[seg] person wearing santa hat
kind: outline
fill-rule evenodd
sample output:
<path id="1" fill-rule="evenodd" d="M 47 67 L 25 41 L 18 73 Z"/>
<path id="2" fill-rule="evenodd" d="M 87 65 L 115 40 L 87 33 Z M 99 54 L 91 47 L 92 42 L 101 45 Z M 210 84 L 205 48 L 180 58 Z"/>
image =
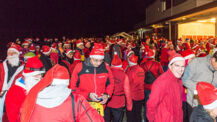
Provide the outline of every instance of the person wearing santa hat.
<path id="1" fill-rule="evenodd" d="M 62 46 L 62 41 L 61 43 L 59 40 L 57 49 L 58 51 L 60 61 L 63 56 L 64 58 L 64 50 Z"/>
<path id="2" fill-rule="evenodd" d="M 114 81 L 112 73 L 109 67 L 109 65 L 104 62 L 104 52 L 103 48 L 101 44 L 95 43 L 93 48 L 88 59 L 83 62 L 76 65 L 71 76 L 70 87 L 73 90 L 77 93 L 82 95 L 89 101 L 100 106 L 106 104 L 111 95 L 112 95 L 114 87 Z M 99 111 L 102 112 L 99 114 L 103 115 L 103 110 Z"/>
<path id="3" fill-rule="evenodd" d="M 23 57 L 25 53 L 26 54 L 28 51 L 29 53 L 29 47 L 28 49 L 29 45 L 29 42 L 28 41 L 24 41 L 22 44 L 22 47 L 20 56 L 23 61 Z"/>
<path id="4" fill-rule="evenodd" d="M 129 58 L 133 53 L 134 55 L 134 51 L 131 50 L 131 49 L 127 49 L 129 50 L 126 50 L 126 58 L 123 62 L 123 63 L 122 67 L 125 72 L 127 72 L 128 68 L 129 70 L 129 66 L 128 62 Z"/>
<path id="5" fill-rule="evenodd" d="M 196 92 L 195 92 L 198 96 L 199 100 L 201 104 L 194 108 L 190 118 L 190 122 L 216 122 L 217 112 L 217 94 L 216 87 L 211 84 L 204 81 L 200 81 L 202 82 L 198 82 L 196 86 Z"/>
<path id="6" fill-rule="evenodd" d="M 7 56 L 6 60 L 5 60 L 1 63 L 0 64 L 0 76 L 1 74 L 0 81 L 0 121 L 2 121 L 3 113 L 5 111 L 4 107 L 5 103 L 5 97 L 12 84 L 13 84 L 15 79 L 19 76 L 22 71 L 24 67 L 24 65 L 20 63 L 19 57 L 21 49 L 21 47 L 20 46 L 16 44 L 12 44 L 8 49 L 7 52 Z"/>
<path id="7" fill-rule="evenodd" d="M 133 102 L 133 106 L 132 111 L 127 111 L 127 122 L 141 122 L 142 120 L 141 113 L 142 115 L 142 104 L 144 100 L 144 70 L 139 66 L 137 62 L 138 60 L 138 56 L 135 56 L 133 53 L 129 58 L 128 62 L 129 64 L 129 69 L 126 73 L 129 78 L 130 85 L 130 89 Z"/>
<path id="8" fill-rule="evenodd" d="M 41 80 L 42 76 L 45 72 L 45 70 L 42 63 L 36 55 L 35 57 L 29 58 L 28 59 L 24 69 L 21 76 L 14 81 L 15 82 L 8 91 L 8 92 L 5 99 L 5 106 L 7 114 L 8 119 L 10 122 L 14 122 L 18 121 L 19 114 L 21 105 L 25 99 L 26 96 L 32 87 L 38 83 Z"/>
<path id="9" fill-rule="evenodd" d="M 84 45 L 82 40 L 77 40 L 76 43 L 76 49 L 75 50 L 79 51 L 81 56 L 81 61 L 85 61 L 84 50 Z"/>
<path id="10" fill-rule="evenodd" d="M 66 57 L 59 62 L 59 64 L 67 68 L 67 69 L 70 75 L 72 73 L 71 70 L 72 72 L 71 67 L 72 62 L 73 64 L 73 51 L 71 49 L 67 49 L 65 53 Z"/>
<path id="11" fill-rule="evenodd" d="M 51 50 L 49 46 L 45 45 L 43 45 L 41 49 L 42 49 L 42 53 L 40 57 L 40 59 L 45 67 L 45 70 L 48 71 L 52 66 L 51 59 L 50 58 L 50 54 Z"/>
<path id="12" fill-rule="evenodd" d="M 144 92 L 145 90 L 145 97 L 144 114 L 144 120 L 145 122 L 147 121 L 146 112 L 146 104 L 149 98 L 149 96 L 151 92 L 152 85 L 154 81 L 158 77 L 164 72 L 160 63 L 155 60 L 155 56 L 153 50 L 149 49 L 146 52 L 146 58 L 144 59 L 143 60 L 140 65 L 143 68 L 145 76 L 145 80 L 143 81 L 145 81 L 144 85 L 145 89 Z"/>
<path id="13" fill-rule="evenodd" d="M 52 64 L 53 65 L 57 64 L 59 60 L 59 56 L 57 48 L 57 44 L 55 43 L 52 44 L 50 50 L 51 48 L 50 57 Z"/>
<path id="14" fill-rule="evenodd" d="M 150 122 L 156 121 L 157 122 L 183 122 L 182 100 L 182 82 L 181 78 L 185 68 L 185 59 L 179 54 L 174 54 L 170 59 L 168 67 L 170 68 L 164 73 L 157 78 L 152 85 L 151 93 L 147 102 L 147 117 Z"/>
<path id="15" fill-rule="evenodd" d="M 36 48 L 32 43 L 29 48 L 29 51 L 34 53 Z M 24 53 L 24 55 L 25 55 L 25 54 Z"/>
<path id="16" fill-rule="evenodd" d="M 127 109 L 129 111 L 133 110 L 132 109 L 132 101 L 130 89 L 129 79 L 125 72 L 123 71 L 122 66 L 122 62 L 120 58 L 118 57 L 117 52 L 115 52 L 111 65 L 111 69 L 114 79 L 114 92 L 105 109 L 105 117 L 104 115 L 105 122 L 112 122 L 110 121 L 117 122 L 122 122 L 123 120 L 124 112 L 125 104 Z"/>
<path id="17" fill-rule="evenodd" d="M 186 66 L 195 58 L 195 53 L 190 49 L 186 50 L 183 51 L 179 53 L 185 58 Z"/>
<path id="18" fill-rule="evenodd" d="M 92 42 L 89 41 L 85 42 L 85 47 L 83 51 L 86 59 L 87 58 L 88 58 L 90 53 L 91 43 Z"/>
<path id="19" fill-rule="evenodd" d="M 41 54 L 40 48 L 40 45 L 36 45 L 36 51 L 35 53 L 39 58 Z"/>
<path id="20" fill-rule="evenodd" d="M 80 53 L 76 50 L 73 56 L 74 60 L 72 64 L 70 66 L 71 73 L 72 73 L 76 65 L 80 63 L 81 61 L 81 57 Z"/>
<path id="21" fill-rule="evenodd" d="M 215 86 L 217 86 L 217 81 L 215 80 L 217 77 L 216 73 L 217 67 L 217 52 L 214 52 L 213 55 L 207 55 L 206 57 L 194 58 L 187 66 L 185 70 L 184 74 L 182 78 L 183 82 L 183 84 L 187 89 L 187 102 L 189 105 L 188 112 L 190 117 L 191 111 L 192 113 L 192 108 L 198 105 L 198 100 L 196 99 L 194 99 L 194 91 L 196 88 L 196 84 L 201 81 L 205 81 L 210 83 L 214 85 Z"/>
<path id="22" fill-rule="evenodd" d="M 20 119 L 19 117 L 20 122 L 39 122 L 37 121 L 44 122 L 64 121 L 77 122 L 104 122 L 103 117 L 98 114 L 97 111 L 92 108 L 91 107 L 85 99 L 84 97 L 71 91 L 72 90 L 68 88 L 70 77 L 70 75 L 66 73 L 67 69 L 64 67 L 58 64 L 57 64 L 49 70 L 45 75 L 43 79 L 30 90 L 25 99 L 21 108 L 20 115 Z"/>

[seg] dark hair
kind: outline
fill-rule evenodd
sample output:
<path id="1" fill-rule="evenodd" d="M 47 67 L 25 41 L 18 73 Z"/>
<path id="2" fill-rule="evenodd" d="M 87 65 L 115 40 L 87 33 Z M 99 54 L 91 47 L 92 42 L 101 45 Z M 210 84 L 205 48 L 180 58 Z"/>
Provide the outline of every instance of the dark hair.
<path id="1" fill-rule="evenodd" d="M 217 50 L 212 56 L 213 59 L 214 57 L 217 63 Z"/>

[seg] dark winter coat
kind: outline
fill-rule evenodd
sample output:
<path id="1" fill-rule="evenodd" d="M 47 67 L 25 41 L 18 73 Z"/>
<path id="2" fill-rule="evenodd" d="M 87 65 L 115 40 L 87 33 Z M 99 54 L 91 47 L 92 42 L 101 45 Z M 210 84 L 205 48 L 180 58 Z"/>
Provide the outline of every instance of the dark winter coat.
<path id="1" fill-rule="evenodd" d="M 214 122 L 214 121 L 211 117 L 204 109 L 202 105 L 198 105 L 198 106 L 194 108 L 190 118 L 190 122 Z"/>

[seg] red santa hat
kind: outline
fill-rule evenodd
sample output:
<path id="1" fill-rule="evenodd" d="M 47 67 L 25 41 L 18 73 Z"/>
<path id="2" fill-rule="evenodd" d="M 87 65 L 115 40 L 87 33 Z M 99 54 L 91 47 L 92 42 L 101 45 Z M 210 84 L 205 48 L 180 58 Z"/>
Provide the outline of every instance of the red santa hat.
<path id="1" fill-rule="evenodd" d="M 82 40 L 77 40 L 76 42 L 76 46 L 79 47 L 80 45 L 84 45 L 83 44 Z"/>
<path id="2" fill-rule="evenodd" d="M 188 59 L 196 57 L 195 56 L 195 54 L 192 50 L 188 49 L 190 50 L 185 50 L 181 52 L 181 55 L 185 58 L 183 59 Z"/>
<path id="3" fill-rule="evenodd" d="M 52 49 L 56 49 L 57 48 L 57 44 L 55 43 L 54 42 L 51 46 Z"/>
<path id="4" fill-rule="evenodd" d="M 203 52 L 199 52 L 197 55 L 197 57 L 206 57 L 208 55 L 206 53 L 202 51 Z"/>
<path id="5" fill-rule="evenodd" d="M 81 60 L 81 55 L 79 51 L 77 50 L 76 49 L 74 56 L 73 54 L 74 60 Z"/>
<path id="6" fill-rule="evenodd" d="M 154 58 L 155 54 L 153 50 L 149 49 L 147 49 L 146 54 L 147 58 Z"/>
<path id="7" fill-rule="evenodd" d="M 87 41 L 85 42 L 85 46 L 89 43 L 91 42 Z"/>
<path id="8" fill-rule="evenodd" d="M 36 47 L 32 44 L 31 44 L 29 48 L 29 51 L 34 52 L 35 52 Z"/>
<path id="9" fill-rule="evenodd" d="M 129 57 L 129 64 L 133 65 L 137 65 L 138 58 L 139 57 L 133 54 Z"/>
<path id="10" fill-rule="evenodd" d="M 9 51 L 10 50 L 16 52 L 19 56 L 21 49 L 22 48 L 18 45 L 13 43 L 8 49 L 7 51 Z"/>
<path id="11" fill-rule="evenodd" d="M 175 62 L 178 61 L 185 61 L 185 60 L 180 54 L 177 53 L 173 54 L 170 58 L 169 65 L 167 66 L 169 66 Z"/>
<path id="12" fill-rule="evenodd" d="M 44 70 L 43 64 L 36 55 L 35 57 L 29 58 L 28 57 L 27 62 L 24 69 L 23 74 L 25 76 L 31 76 L 40 74 L 45 73 L 45 68 Z"/>
<path id="13" fill-rule="evenodd" d="M 73 51 L 71 49 L 67 49 L 65 53 L 67 55 Z"/>
<path id="14" fill-rule="evenodd" d="M 135 48 L 136 47 L 135 43 L 133 43 L 131 44 L 132 48 Z"/>
<path id="15" fill-rule="evenodd" d="M 59 45 L 63 43 L 59 41 L 58 44 Z"/>
<path id="16" fill-rule="evenodd" d="M 127 55 L 128 57 L 133 53 L 135 52 L 130 49 L 127 50 Z"/>
<path id="17" fill-rule="evenodd" d="M 28 41 L 25 41 L 21 44 L 24 45 L 29 45 Z"/>
<path id="18" fill-rule="evenodd" d="M 36 48 L 40 48 L 40 45 L 36 45 Z"/>
<path id="19" fill-rule="evenodd" d="M 217 91 L 216 87 L 209 83 L 205 82 L 200 82 L 198 83 L 197 84 L 196 88 L 198 95 L 199 99 L 205 110 L 206 109 L 213 109 L 217 107 Z"/>
<path id="20" fill-rule="evenodd" d="M 65 42 L 64 45 L 64 46 L 69 45 L 71 44 L 69 42 Z"/>
<path id="21" fill-rule="evenodd" d="M 65 67 L 58 64 L 57 64 L 51 68 L 45 75 L 42 80 L 38 83 L 31 89 L 26 97 L 26 98 L 23 103 L 21 111 L 21 116 L 20 118 L 21 122 L 29 122 L 31 118 L 32 113 L 37 100 L 37 97 L 40 91 L 41 91 L 45 88 L 51 85 L 68 84 L 69 80 L 69 74 L 66 68 Z"/>
<path id="22" fill-rule="evenodd" d="M 111 66 L 116 67 L 122 67 L 122 62 L 117 53 L 118 52 L 114 52 L 113 61 L 112 59 Z"/>
<path id="23" fill-rule="evenodd" d="M 95 43 L 94 42 L 94 46 L 90 53 L 90 58 L 100 59 L 104 59 L 104 50 L 101 44 Z"/>
<path id="24" fill-rule="evenodd" d="M 42 46 L 41 50 L 42 48 L 42 53 L 45 54 L 49 54 L 51 50 L 49 46 L 45 45 L 43 46 Z"/>

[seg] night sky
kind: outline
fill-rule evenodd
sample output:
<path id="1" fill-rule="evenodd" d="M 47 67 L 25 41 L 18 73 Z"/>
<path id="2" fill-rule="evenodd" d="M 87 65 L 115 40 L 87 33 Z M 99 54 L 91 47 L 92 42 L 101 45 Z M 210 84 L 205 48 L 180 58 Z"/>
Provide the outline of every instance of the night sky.
<path id="1" fill-rule="evenodd" d="M 89 37 L 91 36 L 96 37 L 100 37 L 104 36 L 108 34 L 113 34 L 117 32 L 128 31 L 132 30 L 134 25 L 139 22 L 145 20 L 145 8 L 152 0 L 5 0 L 0 1 L 0 37 L 1 45 L 5 45 L 6 42 L 10 41 L 14 41 L 17 37 L 21 38 L 28 37 L 62 37 L 64 34 L 68 37 Z"/>

